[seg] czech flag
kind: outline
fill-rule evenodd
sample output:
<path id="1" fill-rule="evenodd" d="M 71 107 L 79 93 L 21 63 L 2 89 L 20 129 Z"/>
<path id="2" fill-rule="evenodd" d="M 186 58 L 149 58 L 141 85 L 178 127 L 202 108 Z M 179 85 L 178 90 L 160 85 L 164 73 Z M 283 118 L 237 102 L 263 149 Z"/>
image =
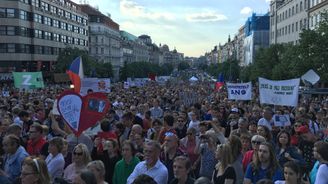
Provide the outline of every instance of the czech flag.
<path id="1" fill-rule="evenodd" d="M 69 70 L 65 72 L 68 74 L 71 81 L 74 86 L 74 91 L 78 93 L 80 93 L 81 83 L 81 79 L 85 78 L 84 77 L 83 67 L 82 63 L 82 59 L 80 56 L 73 60 L 73 61 L 71 65 L 70 66 Z"/>
<path id="2" fill-rule="evenodd" d="M 223 87 L 224 83 L 224 77 L 222 73 L 220 73 L 218 77 L 217 81 L 215 85 L 215 90 L 217 91 L 221 89 Z"/>

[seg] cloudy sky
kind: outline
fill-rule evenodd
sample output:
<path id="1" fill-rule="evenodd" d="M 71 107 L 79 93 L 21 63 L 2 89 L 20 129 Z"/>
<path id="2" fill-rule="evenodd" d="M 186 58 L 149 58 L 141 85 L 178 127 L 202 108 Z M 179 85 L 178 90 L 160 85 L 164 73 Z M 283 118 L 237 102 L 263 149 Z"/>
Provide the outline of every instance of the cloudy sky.
<path id="1" fill-rule="evenodd" d="M 213 49 L 213 46 L 227 41 L 229 33 L 233 37 L 245 22 L 248 17 L 254 12 L 258 14 L 264 14 L 268 12 L 269 8 L 269 0 L 87 0 L 85 1 L 94 7 L 98 7 L 101 12 L 105 14 L 110 14 L 112 19 L 120 25 L 120 29 L 128 32 L 137 36 L 144 34 L 150 35 L 155 44 L 167 44 L 171 50 L 175 48 L 180 52 L 185 53 L 185 56 L 193 56 L 197 57 Z M 85 0 L 72 0 L 78 3 L 84 3 Z"/>

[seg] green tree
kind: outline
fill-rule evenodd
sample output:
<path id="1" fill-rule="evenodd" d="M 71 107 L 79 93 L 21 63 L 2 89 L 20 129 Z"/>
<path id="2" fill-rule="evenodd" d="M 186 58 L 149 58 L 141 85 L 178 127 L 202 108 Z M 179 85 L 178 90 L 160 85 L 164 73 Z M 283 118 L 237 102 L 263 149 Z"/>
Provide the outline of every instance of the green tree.
<path id="1" fill-rule="evenodd" d="M 113 72 L 111 63 L 99 63 L 94 59 L 88 55 L 87 51 L 76 48 L 67 47 L 59 53 L 55 67 L 55 72 L 61 73 L 66 72 L 69 68 L 73 60 L 79 56 L 83 57 L 82 58 L 84 73 L 93 77 L 111 77 L 113 76 Z"/>
<path id="2" fill-rule="evenodd" d="M 184 61 L 182 63 L 181 61 L 178 65 L 178 69 L 179 71 L 189 69 L 190 67 L 189 63 Z"/>

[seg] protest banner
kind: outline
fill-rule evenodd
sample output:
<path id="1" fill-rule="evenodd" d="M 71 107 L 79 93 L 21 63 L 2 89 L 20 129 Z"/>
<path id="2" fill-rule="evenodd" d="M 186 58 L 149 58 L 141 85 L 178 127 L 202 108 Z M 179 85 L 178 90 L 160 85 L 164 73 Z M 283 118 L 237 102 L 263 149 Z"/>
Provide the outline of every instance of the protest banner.
<path id="1" fill-rule="evenodd" d="M 29 89 L 44 88 L 43 78 L 42 76 L 42 72 L 13 72 L 14 82 L 16 88 L 25 89 Z"/>
<path id="2" fill-rule="evenodd" d="M 274 124 L 274 126 L 281 127 L 288 126 L 292 125 L 291 124 L 289 115 L 277 115 L 277 114 L 273 116 Z"/>
<path id="3" fill-rule="evenodd" d="M 78 136 L 85 130 L 93 126 L 105 116 L 108 111 L 110 107 L 110 103 L 107 97 L 104 93 L 97 92 L 89 94 L 85 96 L 81 96 L 81 95 L 73 91 L 64 91 L 60 96 L 57 101 L 57 107 L 60 114 L 76 136 Z"/>
<path id="4" fill-rule="evenodd" d="M 259 83 L 260 103 L 263 104 L 269 104 L 287 106 L 297 106 L 298 98 L 298 92 L 300 80 L 299 78 L 295 79 L 287 80 L 274 81 L 259 77 Z"/>
<path id="5" fill-rule="evenodd" d="M 251 82 L 247 82 L 249 83 L 226 83 L 228 94 L 228 99 L 237 100 L 251 100 L 252 96 L 252 86 Z"/>
<path id="6" fill-rule="evenodd" d="M 82 95 L 86 95 L 88 90 L 91 89 L 94 91 L 92 92 L 98 92 L 109 93 L 110 91 L 110 79 L 108 78 L 84 78 L 82 79 L 81 80 L 81 87 L 80 94 Z"/>

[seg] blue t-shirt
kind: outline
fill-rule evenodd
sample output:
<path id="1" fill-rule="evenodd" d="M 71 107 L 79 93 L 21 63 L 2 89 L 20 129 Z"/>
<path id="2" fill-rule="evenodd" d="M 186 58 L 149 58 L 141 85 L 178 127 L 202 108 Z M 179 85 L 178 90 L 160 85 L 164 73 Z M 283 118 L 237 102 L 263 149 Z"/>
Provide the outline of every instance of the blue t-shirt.
<path id="1" fill-rule="evenodd" d="M 248 164 L 245 175 L 245 178 L 250 179 L 253 184 L 256 184 L 256 182 L 262 179 L 266 179 L 264 178 L 271 179 L 273 180 L 271 181 L 283 180 L 283 173 L 281 169 L 279 168 L 275 171 L 272 177 L 272 178 L 267 178 L 267 174 L 267 169 L 263 169 L 260 167 L 259 171 L 256 175 L 255 172 L 253 175 L 253 170 L 251 164 L 252 163 Z"/>

